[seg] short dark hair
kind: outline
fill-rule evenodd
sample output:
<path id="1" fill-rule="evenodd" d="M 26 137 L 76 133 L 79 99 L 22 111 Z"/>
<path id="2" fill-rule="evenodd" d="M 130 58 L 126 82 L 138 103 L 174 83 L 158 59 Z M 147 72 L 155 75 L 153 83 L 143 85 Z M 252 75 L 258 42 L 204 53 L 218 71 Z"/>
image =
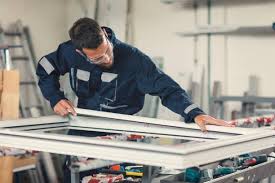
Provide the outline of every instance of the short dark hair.
<path id="1" fill-rule="evenodd" d="M 69 35 L 73 43 L 78 49 L 87 48 L 94 49 L 98 47 L 103 41 L 103 37 L 102 30 L 98 23 L 94 20 L 90 18 L 84 17 L 86 18 L 81 18 L 76 21 L 70 29 L 69 31 Z"/>

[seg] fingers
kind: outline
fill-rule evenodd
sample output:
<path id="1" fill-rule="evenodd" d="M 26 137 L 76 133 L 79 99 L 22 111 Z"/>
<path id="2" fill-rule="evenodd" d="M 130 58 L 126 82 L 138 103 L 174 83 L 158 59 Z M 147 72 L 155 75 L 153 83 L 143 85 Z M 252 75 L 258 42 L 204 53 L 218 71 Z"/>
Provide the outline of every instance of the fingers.
<path id="1" fill-rule="evenodd" d="M 64 101 L 60 104 L 64 106 L 63 107 L 68 111 L 66 112 L 73 114 L 75 117 L 76 115 L 76 111 L 74 110 L 74 106 L 73 105 L 70 101 L 66 100 Z"/>
<path id="2" fill-rule="evenodd" d="M 61 104 L 57 104 L 54 108 L 54 112 L 57 114 L 62 116 L 66 116 L 68 113 L 68 112 L 65 107 L 64 108 Z"/>
<path id="3" fill-rule="evenodd" d="M 210 124 L 219 126 L 234 127 L 235 125 L 229 123 L 224 120 L 218 119 L 212 118 L 214 117 L 210 117 L 206 120 L 207 124 Z"/>
<path id="4" fill-rule="evenodd" d="M 62 116 L 66 116 L 67 114 L 66 110 L 59 108 L 57 109 L 55 109 L 54 112 L 59 115 Z"/>
<path id="5" fill-rule="evenodd" d="M 207 132 L 206 126 L 204 122 L 203 121 L 201 122 L 196 122 L 197 126 L 198 125 L 202 132 Z"/>
<path id="6" fill-rule="evenodd" d="M 212 118 L 208 118 L 207 121 L 207 123 L 210 124 L 221 126 L 227 126 L 227 123 L 223 120 L 217 119 L 210 117 Z"/>
<path id="7" fill-rule="evenodd" d="M 194 120 L 201 130 L 203 132 L 207 132 L 206 124 L 207 125 L 213 125 L 222 126 L 231 127 L 235 127 L 235 125 L 224 120 L 218 119 L 215 118 L 207 115 L 200 115 L 196 117 L 195 118 Z"/>
<path id="8" fill-rule="evenodd" d="M 69 101 L 64 99 L 62 100 L 60 100 L 54 107 L 54 112 L 59 115 L 63 116 L 67 116 L 70 113 L 74 115 L 76 115 L 76 112 L 75 112 L 73 104 Z"/>
<path id="9" fill-rule="evenodd" d="M 198 115 L 194 120 L 197 125 L 198 125 L 202 132 L 207 132 L 205 120 L 204 120 L 206 116 L 207 115 Z"/>

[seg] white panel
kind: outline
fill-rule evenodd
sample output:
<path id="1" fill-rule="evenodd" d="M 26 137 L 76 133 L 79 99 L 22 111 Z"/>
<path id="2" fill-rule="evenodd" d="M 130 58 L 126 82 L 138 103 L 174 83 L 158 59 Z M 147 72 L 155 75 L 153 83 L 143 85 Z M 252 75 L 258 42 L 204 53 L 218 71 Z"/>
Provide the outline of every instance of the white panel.
<path id="1" fill-rule="evenodd" d="M 41 58 L 45 54 L 55 49 L 60 42 L 65 40 L 67 32 L 66 27 L 65 14 L 66 8 L 65 4 L 66 0 L 49 0 L 45 1 L 29 0 L 0 0 L 0 22 L 5 26 L 21 18 L 23 24 L 29 26 L 35 52 L 36 52 L 37 59 Z"/>

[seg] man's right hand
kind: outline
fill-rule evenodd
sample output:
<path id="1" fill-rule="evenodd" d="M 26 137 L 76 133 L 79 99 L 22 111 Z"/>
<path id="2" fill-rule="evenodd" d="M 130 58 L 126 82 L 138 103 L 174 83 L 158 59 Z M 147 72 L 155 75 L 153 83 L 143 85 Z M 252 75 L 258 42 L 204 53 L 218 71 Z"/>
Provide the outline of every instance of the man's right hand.
<path id="1" fill-rule="evenodd" d="M 70 113 L 75 116 L 76 116 L 76 113 L 74 109 L 74 106 L 69 100 L 63 99 L 59 101 L 54 107 L 54 109 L 53 107 L 55 113 L 62 116 L 66 116 Z"/>

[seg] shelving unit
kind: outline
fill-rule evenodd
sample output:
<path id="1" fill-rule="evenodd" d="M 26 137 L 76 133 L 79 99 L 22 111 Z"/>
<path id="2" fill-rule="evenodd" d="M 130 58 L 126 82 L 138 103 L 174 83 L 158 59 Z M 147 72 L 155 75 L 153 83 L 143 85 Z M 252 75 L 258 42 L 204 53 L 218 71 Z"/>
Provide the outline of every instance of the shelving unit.
<path id="1" fill-rule="evenodd" d="M 175 4 L 181 4 L 182 7 L 189 8 L 193 8 L 193 5 L 194 3 L 199 4 L 205 6 L 207 6 L 209 0 L 159 0 L 163 3 L 168 5 Z M 252 4 L 256 4 L 260 2 L 263 3 L 273 2 L 273 0 L 239 0 L 229 0 L 231 1 L 225 0 L 210 0 L 216 4 L 214 5 L 218 5 L 220 6 L 225 4 L 223 3 L 227 3 L 231 5 L 244 5 L 248 3 Z"/>
<path id="2" fill-rule="evenodd" d="M 194 27 L 196 28 L 189 30 L 184 30 L 186 31 L 175 33 L 178 35 L 183 37 L 196 36 L 211 34 L 212 35 L 228 35 L 226 34 L 235 35 L 248 35 L 246 36 L 252 35 L 256 35 L 271 36 L 269 35 L 275 36 L 275 28 L 274 23 L 270 25 L 253 26 L 249 26 L 231 25 L 210 25 Z"/>
<path id="3" fill-rule="evenodd" d="M 254 112 L 255 114 L 255 106 L 256 104 L 267 103 L 274 105 L 275 105 L 275 98 L 273 97 L 267 97 L 249 96 L 221 96 L 219 97 L 212 97 L 211 99 L 214 105 L 218 105 L 219 109 L 219 114 L 217 114 L 217 117 L 222 118 L 224 118 L 224 103 L 227 102 L 239 102 L 243 103 L 241 104 L 246 106 L 245 108 L 249 107 L 253 114 Z M 246 117 L 246 115 L 249 115 L 246 111 L 245 116 L 243 116 L 241 117 Z"/>

